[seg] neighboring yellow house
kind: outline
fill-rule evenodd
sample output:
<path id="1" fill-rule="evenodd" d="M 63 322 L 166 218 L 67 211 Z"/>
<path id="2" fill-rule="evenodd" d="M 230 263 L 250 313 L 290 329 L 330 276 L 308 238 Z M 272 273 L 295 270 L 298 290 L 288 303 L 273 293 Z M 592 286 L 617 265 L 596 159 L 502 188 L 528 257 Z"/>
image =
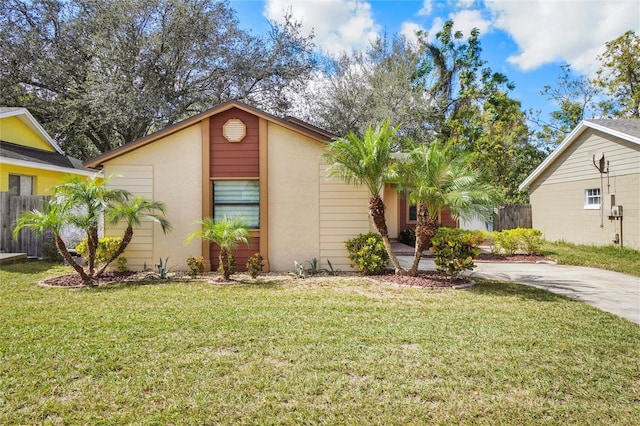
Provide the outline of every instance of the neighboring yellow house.
<path id="1" fill-rule="evenodd" d="M 59 183 L 64 175 L 73 174 L 92 177 L 97 171 L 86 169 L 80 160 L 75 159 L 66 155 L 29 112 L 26 108 L 14 107 L 0 107 L 0 192 L 9 192 L 15 195 L 51 195 L 52 188 Z"/>

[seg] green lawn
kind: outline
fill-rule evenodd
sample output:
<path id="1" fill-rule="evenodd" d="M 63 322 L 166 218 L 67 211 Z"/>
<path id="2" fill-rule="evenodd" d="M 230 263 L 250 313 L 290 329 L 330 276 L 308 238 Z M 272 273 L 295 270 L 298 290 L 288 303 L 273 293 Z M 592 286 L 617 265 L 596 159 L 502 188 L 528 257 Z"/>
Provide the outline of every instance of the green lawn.
<path id="1" fill-rule="evenodd" d="M 41 278 L 64 270 L 43 262 L 8 266 L 0 272 L 0 424 L 426 424 L 636 424 L 640 416 L 640 326 L 583 304 L 532 288 L 484 280 L 471 289 L 434 291 L 401 288 L 354 278 L 319 278 L 259 284 L 216 285 L 201 282 L 116 285 L 82 290 L 46 289 L 34 284 Z"/>
<path id="2" fill-rule="evenodd" d="M 579 245 L 563 242 L 545 242 L 543 246 L 543 253 L 547 256 L 556 259 L 559 264 L 593 267 L 625 273 L 640 277 L 640 251 L 612 246 L 599 246 Z"/>

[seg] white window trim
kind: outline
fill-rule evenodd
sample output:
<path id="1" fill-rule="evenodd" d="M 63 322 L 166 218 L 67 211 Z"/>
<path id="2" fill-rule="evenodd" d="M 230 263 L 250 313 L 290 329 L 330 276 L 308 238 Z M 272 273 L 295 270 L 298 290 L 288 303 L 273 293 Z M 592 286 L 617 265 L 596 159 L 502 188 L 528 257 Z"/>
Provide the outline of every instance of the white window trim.
<path id="1" fill-rule="evenodd" d="M 598 210 L 601 208 L 602 202 L 602 194 L 600 190 L 600 188 L 589 188 L 584 190 L 584 209 L 587 210 Z M 590 197 L 588 192 L 594 190 L 598 190 L 599 194 L 600 203 L 596 204 L 591 204 L 588 202 Z M 593 198 L 594 198 L 594 196 L 590 196 Z"/>

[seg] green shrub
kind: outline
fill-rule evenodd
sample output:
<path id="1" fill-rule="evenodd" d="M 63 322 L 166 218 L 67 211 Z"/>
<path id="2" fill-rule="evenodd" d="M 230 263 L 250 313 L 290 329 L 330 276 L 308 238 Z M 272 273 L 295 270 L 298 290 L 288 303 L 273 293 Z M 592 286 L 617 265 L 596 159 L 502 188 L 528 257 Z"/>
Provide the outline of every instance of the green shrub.
<path id="1" fill-rule="evenodd" d="M 119 247 L 122 242 L 122 238 L 116 237 L 104 237 L 99 239 L 95 258 L 96 264 L 104 264 L 116 253 Z M 88 258 L 88 241 L 86 237 L 83 241 L 76 246 L 76 252 L 80 254 L 85 258 Z"/>
<path id="2" fill-rule="evenodd" d="M 406 228 L 399 233 L 398 238 L 399 242 L 411 246 L 415 246 L 416 236 L 415 232 L 415 228 Z"/>
<path id="3" fill-rule="evenodd" d="M 535 229 L 518 228 L 514 230 L 518 233 L 520 240 L 519 248 L 527 254 L 536 254 L 540 253 L 542 246 L 543 242 L 542 237 L 542 231 Z"/>
<path id="4" fill-rule="evenodd" d="M 124 256 L 119 256 L 117 260 L 117 268 L 119 272 L 125 272 L 128 270 L 127 263 L 127 258 Z"/>
<path id="5" fill-rule="evenodd" d="M 507 256 L 511 256 L 515 254 L 519 247 L 520 241 L 519 234 L 513 230 L 504 230 L 497 233 L 495 242 L 499 249 L 504 252 Z"/>
<path id="6" fill-rule="evenodd" d="M 189 273 L 192 278 L 194 278 L 198 275 L 203 273 L 205 269 L 204 265 L 204 261 L 203 257 L 199 257 L 189 256 L 187 259 L 187 265 L 189 269 Z"/>
<path id="7" fill-rule="evenodd" d="M 445 228 L 439 228 L 432 240 L 432 245 L 434 249 L 435 258 L 434 260 L 437 270 L 444 273 L 449 276 L 452 281 L 466 270 L 472 270 L 475 266 L 472 258 L 480 254 L 480 249 L 477 248 L 478 234 L 468 230 Z"/>
<path id="8" fill-rule="evenodd" d="M 513 256 L 519 249 L 527 254 L 536 254 L 540 252 L 543 243 L 541 231 L 536 229 L 520 228 L 516 228 L 492 233 L 492 253 L 498 254 L 502 252 L 508 256 Z"/>
<path id="9" fill-rule="evenodd" d="M 256 278 L 258 274 L 263 271 L 264 264 L 264 260 L 260 253 L 255 253 L 254 255 L 248 258 L 246 264 L 246 268 L 252 278 Z"/>
<path id="10" fill-rule="evenodd" d="M 344 242 L 349 254 L 348 256 L 352 264 L 350 265 L 366 275 L 377 275 L 382 273 L 387 268 L 389 260 L 389 256 L 384 245 L 381 235 L 371 232 L 366 234 L 360 234 L 353 238 Z"/>

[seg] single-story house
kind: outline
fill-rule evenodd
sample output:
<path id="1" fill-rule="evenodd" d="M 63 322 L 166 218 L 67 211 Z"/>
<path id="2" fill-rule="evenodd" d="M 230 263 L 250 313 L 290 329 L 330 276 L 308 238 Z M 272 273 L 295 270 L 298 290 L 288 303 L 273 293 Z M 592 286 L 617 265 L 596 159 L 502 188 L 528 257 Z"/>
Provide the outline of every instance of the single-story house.
<path id="1" fill-rule="evenodd" d="M 203 257 L 207 268 L 217 269 L 217 252 L 215 246 L 195 241 L 185 246 L 185 237 L 199 226 L 195 222 L 206 217 L 241 214 L 251 227 L 252 241 L 249 247 L 240 245 L 235 254 L 239 271 L 243 270 L 247 258 L 258 251 L 265 258 L 267 270 L 285 271 L 294 269 L 294 261 L 303 262 L 316 258 L 325 269 L 329 260 L 336 269 L 351 270 L 344 241 L 372 229 L 368 215 L 368 193 L 364 187 L 356 187 L 326 176 L 327 165 L 322 158 L 325 147 L 335 135 L 294 118 L 279 118 L 237 101 L 230 101 L 85 162 L 86 166 L 103 170 L 105 177 L 114 176 L 108 184 L 168 204 L 168 216 L 174 230 L 165 236 L 152 222 L 135 231 L 132 242 L 125 253 L 129 267 L 136 269 L 157 263 L 158 259 L 169 257 L 169 266 L 185 270 L 188 256 Z M 402 229 L 411 225 L 411 209 L 390 185 L 384 192 L 391 238 L 395 238 Z M 456 225 L 449 217 L 442 217 L 445 223 Z M 121 230 L 113 230 L 113 236 L 121 236 Z"/>
<path id="2" fill-rule="evenodd" d="M 83 176 L 93 176 L 96 172 L 85 168 L 80 160 L 67 156 L 58 145 L 29 112 L 26 108 L 14 107 L 0 107 L 0 192 L 8 192 L 14 195 L 51 195 L 51 189 L 60 182 L 64 175 L 75 174 Z"/>
<path id="3" fill-rule="evenodd" d="M 602 245 L 616 244 L 640 250 L 640 119 L 592 119 L 581 122 L 545 160 L 532 172 L 520 186 L 520 190 L 528 190 L 530 194 L 533 227 L 542 231 L 545 238 L 552 241 L 561 240 L 579 244 Z"/>

